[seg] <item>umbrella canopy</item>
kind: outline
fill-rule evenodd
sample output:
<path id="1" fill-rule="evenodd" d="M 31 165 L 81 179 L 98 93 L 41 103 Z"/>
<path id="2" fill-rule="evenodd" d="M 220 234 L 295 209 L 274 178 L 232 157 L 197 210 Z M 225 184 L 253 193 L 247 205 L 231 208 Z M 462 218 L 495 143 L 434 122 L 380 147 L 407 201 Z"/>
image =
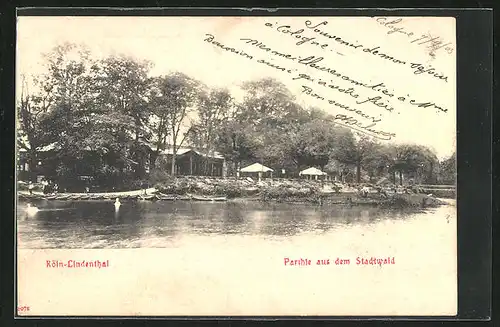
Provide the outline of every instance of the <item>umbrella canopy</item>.
<path id="1" fill-rule="evenodd" d="M 255 163 L 253 164 L 248 166 L 241 169 L 240 168 L 240 172 L 269 172 L 274 170 L 270 168 L 263 165 L 259 163 Z"/>
<path id="2" fill-rule="evenodd" d="M 316 168 L 312 167 L 310 167 L 300 172 L 299 175 L 307 175 L 320 176 L 327 175 L 326 173 Z"/>

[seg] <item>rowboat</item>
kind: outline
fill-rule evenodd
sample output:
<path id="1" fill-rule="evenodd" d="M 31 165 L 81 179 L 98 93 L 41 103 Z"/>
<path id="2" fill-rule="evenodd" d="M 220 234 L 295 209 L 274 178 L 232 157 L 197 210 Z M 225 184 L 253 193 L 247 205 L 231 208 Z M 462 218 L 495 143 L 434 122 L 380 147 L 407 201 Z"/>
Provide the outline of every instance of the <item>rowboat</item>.
<path id="1" fill-rule="evenodd" d="M 227 197 L 209 197 L 201 196 L 191 195 L 191 197 L 193 200 L 200 201 L 211 201 L 209 202 L 215 201 L 219 202 L 220 201 L 227 201 Z"/>
<path id="2" fill-rule="evenodd" d="M 192 200 L 192 196 L 188 196 L 190 195 L 186 196 L 176 196 L 175 200 L 182 201 L 187 201 Z"/>
<path id="3" fill-rule="evenodd" d="M 139 196 L 138 199 L 141 200 L 147 200 L 152 201 L 157 200 L 157 199 L 156 195 L 148 195 L 146 196 Z"/>
<path id="4" fill-rule="evenodd" d="M 170 195 L 161 194 L 157 195 L 157 197 L 159 200 L 166 201 L 173 201 L 177 199 L 177 196 L 173 195 Z"/>

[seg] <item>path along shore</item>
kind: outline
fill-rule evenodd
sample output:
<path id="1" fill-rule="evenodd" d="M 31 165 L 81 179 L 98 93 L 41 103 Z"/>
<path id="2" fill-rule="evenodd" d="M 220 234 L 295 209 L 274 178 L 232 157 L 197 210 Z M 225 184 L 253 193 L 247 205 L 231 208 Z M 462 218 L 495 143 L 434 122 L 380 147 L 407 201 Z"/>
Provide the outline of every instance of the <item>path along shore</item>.
<path id="1" fill-rule="evenodd" d="M 446 200 L 440 199 L 424 194 L 399 194 L 399 193 L 388 195 L 376 193 L 372 193 L 365 195 L 355 192 L 330 192 L 308 193 L 297 193 L 287 192 L 275 193 L 265 190 L 256 193 L 251 196 L 247 195 L 229 197 L 222 195 L 199 195 L 187 193 L 185 194 L 166 194 L 161 192 L 155 188 L 149 188 L 145 191 L 141 190 L 122 192 L 96 193 L 68 193 L 46 194 L 39 192 L 30 193 L 26 191 L 19 191 L 18 194 L 20 200 L 62 200 L 71 201 L 102 200 L 107 201 L 116 199 L 127 200 L 168 201 L 182 200 L 188 201 L 271 201 L 295 203 L 314 203 L 322 205 L 335 204 L 362 205 L 378 205 L 392 207 L 433 207 L 445 204 L 451 204 Z"/>

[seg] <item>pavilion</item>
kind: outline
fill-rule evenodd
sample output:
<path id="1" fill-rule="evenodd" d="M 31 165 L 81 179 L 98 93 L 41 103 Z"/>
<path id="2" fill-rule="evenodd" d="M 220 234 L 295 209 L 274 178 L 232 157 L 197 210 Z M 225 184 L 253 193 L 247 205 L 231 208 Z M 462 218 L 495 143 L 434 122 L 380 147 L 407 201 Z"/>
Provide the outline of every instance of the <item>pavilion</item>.
<path id="1" fill-rule="evenodd" d="M 314 177 L 316 180 L 318 177 L 319 176 L 325 176 L 328 174 L 314 167 L 310 167 L 310 168 L 305 169 L 300 172 L 299 171 L 299 176 L 307 176 L 310 178 Z"/>
<path id="2" fill-rule="evenodd" d="M 270 177 L 272 178 L 272 173 L 274 170 L 259 163 L 255 163 L 241 169 L 240 170 L 241 173 L 245 173 L 256 174 L 258 175 L 259 182 L 265 173 L 270 173 Z"/>

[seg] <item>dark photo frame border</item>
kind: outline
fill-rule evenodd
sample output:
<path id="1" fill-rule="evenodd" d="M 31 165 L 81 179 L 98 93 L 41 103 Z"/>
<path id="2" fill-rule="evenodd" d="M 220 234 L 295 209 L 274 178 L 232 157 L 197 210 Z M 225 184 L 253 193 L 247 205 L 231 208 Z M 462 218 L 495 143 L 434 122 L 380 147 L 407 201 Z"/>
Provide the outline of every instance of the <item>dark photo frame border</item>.
<path id="1" fill-rule="evenodd" d="M 386 319 L 397 320 L 489 320 L 491 316 L 492 280 L 492 150 L 493 26 L 493 10 L 465 9 L 409 9 L 387 10 L 368 9 L 364 10 L 350 9 L 299 9 L 253 10 L 212 8 L 154 9 L 140 9 L 128 10 L 96 8 L 89 9 L 77 8 L 28 8 L 17 11 L 17 15 L 55 15 L 60 16 L 69 15 L 130 16 L 134 15 L 155 16 L 188 15 L 195 16 L 225 15 L 260 16 L 288 15 L 337 16 L 383 15 L 388 16 L 456 16 L 457 32 L 457 185 L 458 239 L 458 315 L 454 317 L 407 317 L 403 316 L 387 317 L 261 317 L 267 320 L 285 319 L 344 320 Z M 16 252 L 14 247 L 15 227 L 13 214 L 15 210 L 14 178 L 15 166 L 14 144 L 15 136 L 14 124 L 15 120 L 15 73 L 16 11 L 2 14 L 2 46 L 1 52 L 2 69 L 0 120 L 2 125 L 0 139 L 2 158 L 0 166 L 2 191 L 1 202 L 1 228 L 2 302 L 2 319 L 19 322 L 28 320 L 32 323 L 46 323 L 51 326 L 55 325 L 53 319 L 81 318 L 90 319 L 94 317 L 15 317 L 15 272 Z M 226 319 L 230 317 L 194 317 L 138 317 L 133 320 L 158 319 Z M 101 320 L 129 318 L 112 316 Z M 232 317 L 236 319 L 254 319 L 259 317 Z M 67 325 L 67 321 L 60 324 Z"/>

